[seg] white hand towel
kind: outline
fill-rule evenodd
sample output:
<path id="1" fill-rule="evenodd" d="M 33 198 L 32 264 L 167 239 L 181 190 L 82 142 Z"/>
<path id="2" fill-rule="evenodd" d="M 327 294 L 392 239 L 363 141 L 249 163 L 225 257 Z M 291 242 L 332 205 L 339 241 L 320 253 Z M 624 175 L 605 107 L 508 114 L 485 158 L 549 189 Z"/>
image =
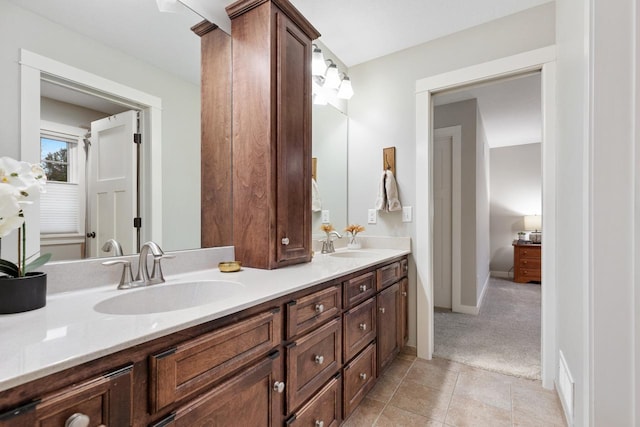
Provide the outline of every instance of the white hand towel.
<path id="1" fill-rule="evenodd" d="M 312 178 L 312 212 L 316 212 L 321 211 L 322 207 L 322 204 L 318 186 L 316 180 Z"/>
<path id="2" fill-rule="evenodd" d="M 375 209 L 379 211 L 385 211 L 387 208 L 387 196 L 385 188 L 386 171 L 383 171 L 379 185 L 379 189 L 375 205 Z"/>
<path id="3" fill-rule="evenodd" d="M 387 212 L 397 211 L 401 210 L 402 206 L 400 202 L 399 197 L 396 181 L 391 170 L 386 171 L 385 189 L 387 200 Z"/>

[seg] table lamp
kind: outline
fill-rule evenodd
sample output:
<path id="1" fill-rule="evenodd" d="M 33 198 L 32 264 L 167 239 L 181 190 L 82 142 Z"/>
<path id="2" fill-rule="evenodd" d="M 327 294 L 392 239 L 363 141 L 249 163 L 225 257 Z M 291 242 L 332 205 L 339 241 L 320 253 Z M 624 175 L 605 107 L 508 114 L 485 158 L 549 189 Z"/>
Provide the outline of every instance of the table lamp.
<path id="1" fill-rule="evenodd" d="M 524 218 L 525 231 L 530 231 L 529 240 L 533 243 L 541 243 L 541 215 L 527 215 Z"/>

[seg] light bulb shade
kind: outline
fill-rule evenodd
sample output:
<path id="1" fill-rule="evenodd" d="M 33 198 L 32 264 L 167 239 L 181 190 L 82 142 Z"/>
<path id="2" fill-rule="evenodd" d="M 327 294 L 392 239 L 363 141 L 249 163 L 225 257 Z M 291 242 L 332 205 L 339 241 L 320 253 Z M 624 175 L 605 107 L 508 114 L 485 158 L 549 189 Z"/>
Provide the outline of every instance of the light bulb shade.
<path id="1" fill-rule="evenodd" d="M 323 87 L 329 89 L 337 89 L 341 82 L 338 69 L 335 63 L 331 63 L 328 67 L 325 74 L 325 82 Z"/>
<path id="2" fill-rule="evenodd" d="M 326 105 L 328 102 L 328 100 L 324 93 L 325 92 L 321 90 L 313 94 L 313 104 L 316 105 Z"/>
<path id="3" fill-rule="evenodd" d="M 528 231 L 536 231 L 541 230 L 541 224 L 542 224 L 540 215 L 528 215 L 524 217 L 524 222 L 525 230 Z"/>
<path id="4" fill-rule="evenodd" d="M 349 100 L 353 95 L 354 94 L 352 86 L 349 77 L 345 76 L 342 81 L 338 90 L 337 94 L 338 98 Z"/>
<path id="5" fill-rule="evenodd" d="M 314 43 L 314 47 L 312 55 L 312 76 L 323 76 L 325 72 L 326 68 L 325 60 L 322 51 Z"/>

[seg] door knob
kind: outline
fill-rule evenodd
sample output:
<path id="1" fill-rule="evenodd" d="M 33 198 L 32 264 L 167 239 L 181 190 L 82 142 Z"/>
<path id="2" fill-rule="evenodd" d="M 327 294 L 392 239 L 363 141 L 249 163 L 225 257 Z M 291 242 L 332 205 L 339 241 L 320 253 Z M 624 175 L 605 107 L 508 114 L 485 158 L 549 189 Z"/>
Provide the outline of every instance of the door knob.
<path id="1" fill-rule="evenodd" d="M 90 422 L 90 418 L 86 415 L 81 413 L 74 413 L 67 419 L 65 423 L 65 427 L 88 427 Z"/>
<path id="2" fill-rule="evenodd" d="M 279 393 L 283 393 L 283 392 L 285 388 L 285 383 L 283 382 L 275 381 L 273 385 L 273 390 Z"/>
<path id="3" fill-rule="evenodd" d="M 384 307 L 380 307 L 379 310 L 383 315 L 385 313 L 385 309 Z"/>
<path id="4" fill-rule="evenodd" d="M 290 241 L 288 237 L 283 237 L 281 241 L 282 245 L 289 245 Z"/>
<path id="5" fill-rule="evenodd" d="M 360 285 L 359 289 L 361 292 L 365 292 L 367 290 L 367 286 L 363 284 L 364 285 Z"/>
<path id="6" fill-rule="evenodd" d="M 323 364 L 324 360 L 324 357 L 321 355 L 316 355 L 314 360 L 316 364 Z"/>
<path id="7" fill-rule="evenodd" d="M 96 237 L 96 233 L 93 231 L 91 232 L 86 234 L 86 237 L 89 238 L 94 238 Z"/>
<path id="8" fill-rule="evenodd" d="M 323 313 L 324 309 L 324 305 L 322 304 L 317 304 L 316 303 L 315 308 L 316 313 L 320 314 Z"/>
<path id="9" fill-rule="evenodd" d="M 359 328 L 360 330 L 364 331 L 368 328 L 367 327 L 366 323 L 361 323 L 360 325 L 359 323 Z"/>

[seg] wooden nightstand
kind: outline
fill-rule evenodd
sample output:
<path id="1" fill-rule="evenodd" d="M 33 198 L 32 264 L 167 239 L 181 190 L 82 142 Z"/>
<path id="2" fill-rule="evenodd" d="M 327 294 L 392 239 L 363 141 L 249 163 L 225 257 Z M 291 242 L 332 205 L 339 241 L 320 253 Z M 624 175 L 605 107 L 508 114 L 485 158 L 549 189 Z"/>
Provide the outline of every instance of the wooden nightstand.
<path id="1" fill-rule="evenodd" d="M 524 243 L 520 243 L 516 240 L 512 244 L 514 248 L 514 281 L 520 283 L 526 283 L 532 281 L 541 281 L 541 244 Z"/>

